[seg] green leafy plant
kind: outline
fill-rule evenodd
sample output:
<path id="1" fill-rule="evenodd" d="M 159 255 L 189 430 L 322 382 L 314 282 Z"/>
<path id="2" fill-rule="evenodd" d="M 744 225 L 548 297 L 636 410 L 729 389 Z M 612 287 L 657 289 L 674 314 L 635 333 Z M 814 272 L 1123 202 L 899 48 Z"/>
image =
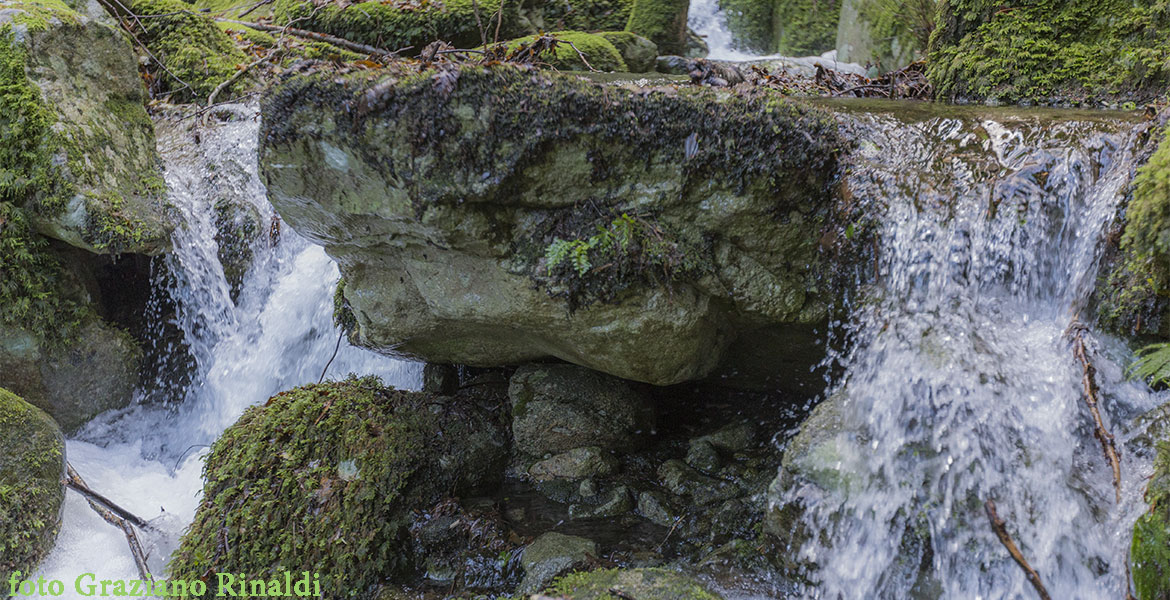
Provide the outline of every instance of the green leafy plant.
<path id="1" fill-rule="evenodd" d="M 1170 383 L 1170 343 L 1155 343 L 1144 347 L 1136 352 L 1137 357 L 1128 369 L 1131 377 L 1149 381 L 1151 385 L 1165 384 Z"/>

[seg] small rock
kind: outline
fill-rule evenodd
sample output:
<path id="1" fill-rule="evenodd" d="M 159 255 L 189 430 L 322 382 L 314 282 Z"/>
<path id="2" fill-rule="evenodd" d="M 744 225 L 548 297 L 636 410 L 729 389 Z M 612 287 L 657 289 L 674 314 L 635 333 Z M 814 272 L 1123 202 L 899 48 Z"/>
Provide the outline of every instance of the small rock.
<path id="1" fill-rule="evenodd" d="M 755 447 L 757 431 L 755 426 L 747 422 L 742 422 L 725 426 L 713 433 L 700 437 L 695 441 L 705 441 L 717 448 L 729 452 L 743 452 Z"/>
<path id="2" fill-rule="evenodd" d="M 612 455 L 595 446 L 574 449 L 534 463 L 529 470 L 529 474 L 535 481 L 545 481 L 555 479 L 578 479 L 611 475 L 617 471 L 618 462 Z"/>
<path id="3" fill-rule="evenodd" d="M 656 62 L 656 71 L 660 73 L 678 75 L 690 74 L 692 60 L 681 56 L 670 55 L 658 56 Z"/>
<path id="4" fill-rule="evenodd" d="M 686 457 L 686 463 L 698 470 L 709 473 L 716 472 L 720 469 L 721 460 L 718 452 L 713 444 L 705 440 L 695 440 L 690 443 Z"/>
<path id="5" fill-rule="evenodd" d="M 525 575 L 517 590 L 518 594 L 530 594 L 542 590 L 558 576 L 585 565 L 589 558 L 597 555 L 596 543 L 589 539 L 553 532 L 549 532 L 542 535 L 525 549 L 521 558 L 521 562 Z"/>
<path id="6" fill-rule="evenodd" d="M 702 506 L 729 499 L 742 495 L 743 491 L 733 483 L 706 476 L 696 471 L 685 463 L 676 459 L 666 461 L 659 469 L 657 474 L 666 488 L 672 493 L 679 496 L 690 496 L 695 504 Z"/>
<path id="7" fill-rule="evenodd" d="M 591 498 L 597 496 L 600 492 L 595 481 L 591 479 L 584 479 L 578 487 L 578 495 L 584 498 Z"/>
<path id="8" fill-rule="evenodd" d="M 613 517 L 630 512 L 635 506 L 629 490 L 626 486 L 618 486 L 611 491 L 601 505 L 593 506 L 581 504 L 574 504 L 569 506 L 569 515 L 571 519 L 582 519 L 608 517 Z"/>
<path id="9" fill-rule="evenodd" d="M 678 518 L 677 512 L 662 493 L 650 491 L 644 491 L 639 494 L 637 509 L 640 514 L 651 522 L 664 527 L 670 527 L 674 525 Z"/>

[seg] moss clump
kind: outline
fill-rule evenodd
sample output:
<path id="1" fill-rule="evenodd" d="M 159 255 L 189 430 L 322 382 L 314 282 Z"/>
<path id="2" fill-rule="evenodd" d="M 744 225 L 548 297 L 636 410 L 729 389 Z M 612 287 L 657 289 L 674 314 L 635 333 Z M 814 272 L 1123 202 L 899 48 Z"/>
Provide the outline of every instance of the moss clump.
<path id="1" fill-rule="evenodd" d="M 939 7 L 936 30 L 931 38 L 928 74 L 938 97 L 947 99 L 1074 104 L 1096 104 L 1120 101 L 1143 101 L 1160 95 L 1170 81 L 1170 40 L 1164 35 L 1170 24 L 1170 5 L 1150 0 L 1045 0 L 1009 7 L 993 0 L 943 0 Z"/>
<path id="2" fill-rule="evenodd" d="M 25 51 L 15 43 L 11 24 L 0 25 L 0 200 L 18 205 L 35 202 L 47 212 L 55 212 L 63 208 L 65 200 L 72 192 L 53 160 L 52 148 L 58 146 L 59 138 L 52 128 L 57 117 L 45 104 L 38 89 L 27 77 L 25 69 L 27 58 Z"/>
<path id="3" fill-rule="evenodd" d="M 283 49 L 287 50 L 281 62 L 286 65 L 298 59 L 321 60 L 329 60 L 341 62 L 363 60 L 366 56 L 327 43 L 304 40 L 290 35 L 285 37 Z M 216 22 L 217 26 L 226 34 L 241 44 L 247 51 L 258 50 L 268 51 L 282 48 L 280 41 L 272 34 L 234 23 Z"/>
<path id="4" fill-rule="evenodd" d="M 1153 476 L 1147 486 L 1146 499 L 1150 506 L 1150 511 L 1140 517 L 1134 527 L 1131 550 L 1133 582 L 1138 600 L 1165 600 L 1170 597 L 1170 439 L 1158 444 Z"/>
<path id="5" fill-rule="evenodd" d="M 657 46 L 649 40 L 634 33 L 623 31 L 610 31 L 595 34 L 610 42 L 619 52 L 626 64 L 630 72 L 649 72 L 654 71 L 658 54 Z"/>
<path id="6" fill-rule="evenodd" d="M 59 292 L 62 269 L 59 261 L 47 253 L 47 241 L 32 231 L 24 213 L 10 203 L 0 201 L 0 324 L 6 327 L 23 329 L 40 339 L 51 341 L 64 341 L 75 331 L 86 311 L 84 307 L 71 299 L 65 297 Z"/>
<path id="7" fill-rule="evenodd" d="M 719 5 L 725 15 L 727 27 L 732 36 L 733 42 L 736 48 L 745 51 L 766 54 L 773 52 L 774 45 L 773 34 L 773 14 L 777 4 L 776 0 L 720 0 Z"/>
<path id="8" fill-rule="evenodd" d="M 554 30 L 596 31 L 619 30 L 625 27 L 635 0 L 547 0 L 542 2 L 537 0 L 530 6 L 525 6 L 524 11 L 539 29 L 547 31 Z"/>
<path id="9" fill-rule="evenodd" d="M 158 92 L 169 95 L 173 101 L 205 100 L 219 85 L 233 76 L 239 68 L 250 62 L 225 33 L 207 16 L 193 12 L 190 6 L 180 0 L 136 0 L 129 4 L 131 10 L 143 18 L 134 22 L 141 22 L 143 30 L 138 37 L 164 65 L 165 69 L 158 69 L 154 74 Z M 220 93 L 221 98 L 229 98 L 247 83 L 245 77 Z"/>
<path id="10" fill-rule="evenodd" d="M 203 500 L 169 567 L 172 579 L 198 579 L 210 572 L 244 572 L 255 578 L 267 578 L 282 570 L 318 572 L 325 598 L 368 597 L 387 579 L 401 580 L 416 568 L 409 532 L 417 511 L 428 509 L 447 495 L 476 492 L 469 482 L 487 480 L 494 469 L 498 479 L 505 458 L 502 440 L 495 446 L 478 446 L 473 442 L 498 427 L 481 416 L 468 404 L 385 387 L 374 377 L 300 387 L 274 396 L 266 405 L 250 408 L 213 446 L 205 466 Z"/>
<path id="11" fill-rule="evenodd" d="M 559 70 L 585 71 L 589 69 L 581 59 L 581 54 L 594 70 L 612 72 L 627 72 L 628 68 L 620 52 L 605 38 L 599 35 L 572 31 L 563 31 L 549 34 L 559 42 L 551 52 L 544 52 L 537 59 Z M 510 51 L 533 42 L 538 36 L 528 36 L 505 42 Z"/>
<path id="12" fill-rule="evenodd" d="M 721 600 L 719 596 L 709 591 L 695 580 L 670 570 L 658 568 L 638 569 L 607 569 L 588 572 L 571 573 L 556 580 L 547 591 L 549 595 L 576 600 L 616 600 L 633 597 L 642 600 Z"/>
<path id="13" fill-rule="evenodd" d="M 296 19 L 298 27 L 329 34 L 391 51 L 410 47 L 409 53 L 417 53 L 434 40 L 443 40 L 460 47 L 479 46 L 486 35 L 488 42 L 495 38 L 495 17 L 503 4 L 500 33 L 503 39 L 522 33 L 517 27 L 518 16 L 517 3 L 504 0 L 485 0 L 475 2 L 474 7 L 472 0 L 444 0 L 428 3 L 424 9 L 410 3 L 372 1 L 353 4 L 328 3 L 321 6 L 299 0 L 278 0 L 273 10 L 276 23 L 288 23 Z M 481 36 L 480 23 L 484 28 Z"/>
<path id="14" fill-rule="evenodd" d="M 679 55 L 684 53 L 687 33 L 686 26 L 689 0 L 636 0 L 624 30 L 643 36 L 654 42 L 662 53 Z"/>
<path id="15" fill-rule="evenodd" d="M 791 56 L 818 55 L 835 47 L 840 10 L 840 0 L 778 0 L 773 13 L 774 41 L 774 52 Z"/>
<path id="16" fill-rule="evenodd" d="M 0 572 L 11 573 L 17 570 L 29 575 L 52 547 L 60 524 L 60 512 L 64 497 L 64 489 L 60 482 L 64 472 L 64 439 L 59 429 L 48 415 L 5 389 L 0 388 Z"/>
<path id="17" fill-rule="evenodd" d="M 357 321 L 355 316 L 349 303 L 344 296 L 345 282 L 344 278 L 338 281 L 333 298 L 334 309 L 333 314 L 333 323 L 348 335 L 352 334 L 357 328 Z"/>

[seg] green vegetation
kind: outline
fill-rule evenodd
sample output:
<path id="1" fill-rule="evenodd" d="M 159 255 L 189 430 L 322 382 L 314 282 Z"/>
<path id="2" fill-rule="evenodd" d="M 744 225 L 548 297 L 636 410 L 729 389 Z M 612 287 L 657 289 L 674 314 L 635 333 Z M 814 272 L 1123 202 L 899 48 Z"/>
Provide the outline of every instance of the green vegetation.
<path id="1" fill-rule="evenodd" d="M 1145 497 L 1151 509 L 1140 517 L 1134 527 L 1130 557 L 1132 564 L 1133 583 L 1138 600 L 1164 600 L 1170 597 L 1170 439 L 1158 444 L 1153 475 L 1148 484 Z"/>
<path id="2" fill-rule="evenodd" d="M 835 48 L 840 9 L 840 0 L 777 0 L 773 18 L 774 28 L 774 52 L 792 56 L 817 55 Z"/>
<path id="3" fill-rule="evenodd" d="M 772 53 L 774 45 L 773 15 L 777 5 L 776 0 L 720 0 L 719 5 L 725 14 L 727 27 L 732 35 L 736 47 L 742 50 L 764 54 Z"/>
<path id="4" fill-rule="evenodd" d="M 39 338 L 58 342 L 68 339 L 86 313 L 86 309 L 76 302 L 63 296 L 59 291 L 62 268 L 58 261 L 46 252 L 48 242 L 32 231 L 23 212 L 8 202 L 0 202 L 0 324 L 25 330 Z"/>
<path id="5" fill-rule="evenodd" d="M 0 387 L 0 460 L 0 572 L 9 573 L 17 570 L 30 574 L 53 546 L 59 524 L 59 511 L 64 498 L 64 489 L 60 482 L 64 469 L 64 440 L 57 426 L 47 414 Z"/>
<path id="6" fill-rule="evenodd" d="M 297 0 L 278 0 L 273 10 L 276 22 L 282 24 L 296 20 L 298 27 L 329 34 L 391 51 L 410 47 L 409 53 L 417 53 L 434 40 L 443 40 L 460 47 L 480 46 L 484 37 L 489 41 L 495 38 L 495 17 L 502 4 L 500 39 L 506 39 L 522 33 L 515 25 L 518 20 L 517 3 L 503 0 L 450 0 L 431 2 L 420 8 L 412 3 L 370 1 L 352 4 L 327 3 L 317 7 L 314 3 Z"/>
<path id="7" fill-rule="evenodd" d="M 251 408 L 215 442 L 205 464 L 203 500 L 169 567 L 172 579 L 201 579 L 208 572 L 243 572 L 260 579 L 281 570 L 318 572 L 326 598 L 367 597 L 388 579 L 412 575 L 417 565 L 408 530 L 418 512 L 429 508 L 448 495 L 474 492 L 467 482 L 489 480 L 503 471 L 503 442 L 493 441 L 494 454 L 475 444 L 493 429 L 466 406 L 445 405 L 429 395 L 386 388 L 376 377 L 351 378 L 344 381 L 306 386 L 277 394 L 264 405 Z"/>
<path id="8" fill-rule="evenodd" d="M 1092 104 L 1119 101 L 1144 101 L 1162 94 L 1170 80 L 1170 40 L 1164 34 L 1170 24 L 1170 5 L 1152 0 L 1041 0 L 1030 4 L 1009 6 L 993 0 L 942 0 L 931 45 L 928 75 L 939 98 L 1009 102 Z"/>
<path id="9" fill-rule="evenodd" d="M 231 39 L 207 16 L 193 12 L 190 6 L 180 0 L 136 0 L 128 6 L 137 14 L 148 18 L 140 19 L 143 30 L 138 37 L 166 67 L 153 72 L 158 92 L 169 96 L 172 101 L 205 101 L 215 88 L 233 76 L 239 68 L 251 61 L 233 44 Z M 245 77 L 221 92 L 219 97 L 227 99 L 248 83 Z"/>
<path id="10" fill-rule="evenodd" d="M 553 51 L 541 53 L 538 60 L 560 70 L 586 71 L 588 68 L 580 56 L 584 55 L 585 59 L 594 70 L 612 72 L 627 72 L 628 68 L 619 51 L 605 38 L 599 35 L 580 32 L 564 31 L 549 34 L 558 41 Z M 510 41 L 506 43 L 509 50 L 514 50 L 524 45 L 531 44 L 538 36 L 529 36 Z"/>
<path id="11" fill-rule="evenodd" d="M 608 31 L 595 34 L 610 42 L 619 52 L 626 64 L 630 72 L 651 72 L 655 70 L 658 49 L 654 43 L 647 39 L 634 33 L 623 31 Z"/>
<path id="12" fill-rule="evenodd" d="M 868 24 L 868 32 L 872 45 L 869 59 L 876 63 L 882 63 L 886 69 L 898 68 L 901 64 L 884 64 L 891 60 L 897 63 L 909 63 L 917 54 L 926 50 L 935 25 L 936 0 L 861 0 L 859 7 L 859 15 L 864 23 Z"/>
<path id="13" fill-rule="evenodd" d="M 571 600 L 618 600 L 622 597 L 634 597 L 640 600 L 720 600 L 719 596 L 713 594 L 696 581 L 673 571 L 660 568 L 644 568 L 640 569 L 604 569 L 595 571 L 570 573 L 556 580 L 546 592 L 550 596 L 567 598 Z M 615 590 L 621 590 L 621 595 L 615 594 Z"/>
<path id="14" fill-rule="evenodd" d="M 625 27 L 635 0 L 549 0 L 542 2 L 537 0 L 543 30 L 605 31 L 620 30 Z"/>
<path id="15" fill-rule="evenodd" d="M 654 42 L 663 54 L 681 55 L 684 51 L 686 36 L 686 22 L 689 5 L 689 0 L 635 0 L 629 19 L 626 25 L 625 30 L 642 36 Z"/>

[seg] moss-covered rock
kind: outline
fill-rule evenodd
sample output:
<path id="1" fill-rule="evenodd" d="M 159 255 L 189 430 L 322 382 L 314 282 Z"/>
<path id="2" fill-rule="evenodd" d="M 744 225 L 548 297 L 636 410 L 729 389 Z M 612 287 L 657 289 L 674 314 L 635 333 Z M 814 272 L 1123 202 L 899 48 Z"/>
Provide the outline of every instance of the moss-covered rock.
<path id="1" fill-rule="evenodd" d="M 1147 485 L 1145 497 L 1151 509 L 1139 518 L 1134 527 L 1130 557 L 1132 564 L 1133 583 L 1138 600 L 1170 600 L 1170 439 L 1158 443 L 1154 474 Z"/>
<path id="2" fill-rule="evenodd" d="M 875 65 L 880 72 L 898 69 L 924 57 L 934 25 L 936 0 L 842 0 L 836 42 L 838 61 Z"/>
<path id="3" fill-rule="evenodd" d="M 267 96 L 262 164 L 274 206 L 290 224 L 323 243 L 339 261 L 346 281 L 344 300 L 357 324 L 351 339 L 361 345 L 436 362 L 484 366 L 520 364 L 551 356 L 628 379 L 665 384 L 701 377 L 712 370 L 732 339 L 751 345 L 750 332 L 770 324 L 816 323 L 825 317 L 831 282 L 820 258 L 821 230 L 828 226 L 840 138 L 830 117 L 771 95 L 747 97 L 695 88 L 650 93 L 505 65 L 491 68 L 473 67 L 379 79 L 314 76 L 292 80 Z"/>
<path id="4" fill-rule="evenodd" d="M 20 571 L 27 576 L 34 572 L 37 565 L 53 546 L 59 528 L 65 492 L 63 484 L 65 447 L 63 436 L 51 418 L 43 412 L 5 389 L 0 388 L 0 570 L 6 574 Z"/>
<path id="5" fill-rule="evenodd" d="M 69 10 L 63 3 L 31 1 L 6 4 L 0 16 L 0 200 L 20 208 L 40 233 L 92 252 L 157 254 L 168 248 L 171 224 L 150 120 L 143 107 L 146 98 L 131 46 L 120 31 Z"/>
<path id="6" fill-rule="evenodd" d="M 658 568 L 642 568 L 638 569 L 607 569 L 595 571 L 573 573 L 558 580 L 545 592 L 550 595 L 575 600 L 617 600 L 621 598 L 636 598 L 640 600 L 720 600 L 720 597 L 692 578 L 670 570 Z"/>
<path id="7" fill-rule="evenodd" d="M 618 51 L 624 60 L 630 72 L 639 73 L 654 71 L 658 52 L 657 46 L 651 41 L 634 33 L 622 31 L 599 32 L 597 35 L 609 41 Z"/>
<path id="8" fill-rule="evenodd" d="M 590 67 L 594 70 L 608 72 L 625 72 L 629 70 L 621 54 L 609 40 L 600 35 L 571 31 L 563 31 L 550 34 L 560 42 L 551 52 L 546 52 L 539 57 L 539 61 L 545 63 L 559 70 L 584 71 Z M 537 36 L 528 36 L 506 42 L 509 49 L 514 49 L 522 45 L 531 43 Z"/>
<path id="9" fill-rule="evenodd" d="M 938 97 L 952 100 L 1092 104 L 1126 101 L 1142 102 L 1161 95 L 1170 79 L 1170 43 L 1165 34 L 1170 23 L 1170 6 L 1150 0 L 1107 0 L 1103 2 L 1084 0 L 1044 0 L 1008 7 L 994 0 L 942 0 L 931 41 L 928 74 Z"/>
<path id="10" fill-rule="evenodd" d="M 525 0 L 522 4 L 521 12 L 524 25 L 535 33 L 545 31 L 566 30 L 587 31 L 591 32 L 620 30 L 627 24 L 634 0 Z"/>
<path id="11" fill-rule="evenodd" d="M 687 16 L 689 8 L 689 0 L 636 0 L 624 30 L 634 33 L 653 41 L 662 54 L 679 55 L 685 53 L 687 42 Z"/>
<path id="12" fill-rule="evenodd" d="M 421 563 L 410 540 L 410 528 L 423 517 L 420 513 L 451 495 L 491 492 L 501 479 L 507 455 L 506 437 L 500 424 L 466 398 L 436 397 L 384 387 L 375 377 L 306 386 L 278 394 L 265 405 L 251 408 L 216 441 L 206 462 L 203 498 L 194 521 L 169 564 L 172 579 L 199 579 L 209 572 L 242 572 L 262 578 L 282 570 L 318 572 L 325 598 L 370 597 L 384 581 L 409 581 Z"/>
<path id="13" fill-rule="evenodd" d="M 236 74 L 237 70 L 251 61 L 207 15 L 195 12 L 190 5 L 180 0 L 133 0 L 127 7 L 142 18 L 133 21 L 141 24 L 143 31 L 138 34 L 140 40 L 165 67 L 154 72 L 158 93 L 165 94 L 175 101 L 205 101 L 218 86 Z M 249 83 L 246 76 L 222 91 L 219 98 L 228 99 Z"/>
<path id="14" fill-rule="evenodd" d="M 449 0 L 429 3 L 422 8 L 409 4 L 385 3 L 378 1 L 355 3 L 325 3 L 319 6 L 312 2 L 297 0 L 277 0 L 273 9 L 275 21 L 282 24 L 296 20 L 298 27 L 338 36 L 348 40 L 392 51 L 407 48 L 406 54 L 417 53 L 434 40 L 442 40 L 461 48 L 480 46 L 485 38 L 489 43 L 496 38 L 496 21 L 499 14 L 499 39 L 503 40 L 531 32 L 520 25 L 519 3 L 506 0 Z"/>
<path id="15" fill-rule="evenodd" d="M 524 550 L 521 561 L 525 576 L 517 591 L 524 595 L 538 592 L 553 581 L 557 577 L 574 569 L 586 567 L 590 558 L 596 558 L 598 554 L 597 544 L 590 539 L 554 532 L 546 532 L 536 539 Z"/>

